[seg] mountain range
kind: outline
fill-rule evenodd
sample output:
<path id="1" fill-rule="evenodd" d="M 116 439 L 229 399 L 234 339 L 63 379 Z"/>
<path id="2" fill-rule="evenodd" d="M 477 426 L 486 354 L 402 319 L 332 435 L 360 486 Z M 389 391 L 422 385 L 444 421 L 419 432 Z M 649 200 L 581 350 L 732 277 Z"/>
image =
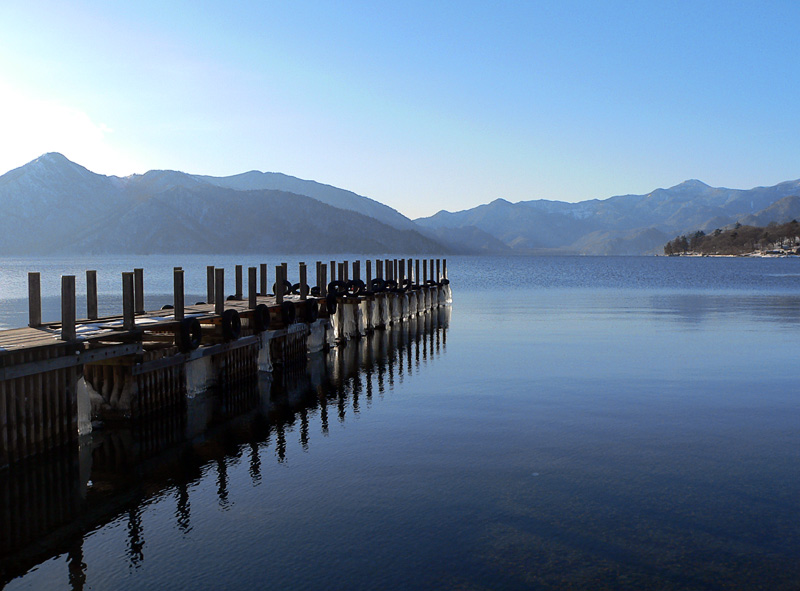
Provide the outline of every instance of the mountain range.
<path id="1" fill-rule="evenodd" d="M 453 213 L 442 211 L 430 217 L 415 220 L 418 225 L 433 230 L 477 228 L 497 238 L 514 251 L 521 253 L 559 253 L 605 255 L 651 254 L 662 252 L 663 245 L 677 235 L 693 233 L 699 230 L 707 232 L 736 223 L 781 223 L 800 217 L 800 180 L 784 182 L 774 186 L 743 190 L 711 187 L 697 180 L 689 180 L 668 189 L 657 189 L 645 195 L 628 195 L 571 203 L 543 200 L 511 202 L 501 199 L 467 210 Z"/>
<path id="2" fill-rule="evenodd" d="M 451 251 L 436 240 L 423 234 L 412 221 L 386 205 L 341 189 L 278 174 L 254 172 L 219 178 L 161 170 L 126 177 L 104 176 L 92 172 L 57 153 L 49 153 L 0 177 L 0 255 L 34 254 L 105 253 L 282 253 L 445 253 Z"/>
<path id="3" fill-rule="evenodd" d="M 800 217 L 800 181 L 788 181 L 777 185 L 746 190 L 714 188 L 694 179 L 643 195 L 628 195 L 572 203 L 544 200 L 512 202 L 501 199 L 460 212 L 441 211 L 434 216 L 412 220 L 384 204 L 346 190 L 278 173 L 253 171 L 224 178 L 161 170 L 123 177 L 98 175 L 56 153 L 48 153 L 0 177 L 0 255 L 89 254 L 122 253 L 346 253 L 580 254 L 609 255 L 658 253 L 675 235 L 712 231 L 738 222 L 749 224 L 783 223 Z"/>

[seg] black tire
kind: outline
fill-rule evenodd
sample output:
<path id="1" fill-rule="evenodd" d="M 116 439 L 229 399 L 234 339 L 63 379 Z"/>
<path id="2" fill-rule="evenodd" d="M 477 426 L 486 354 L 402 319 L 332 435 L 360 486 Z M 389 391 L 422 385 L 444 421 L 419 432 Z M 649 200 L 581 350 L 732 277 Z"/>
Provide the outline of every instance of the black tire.
<path id="1" fill-rule="evenodd" d="M 295 323 L 296 319 L 296 312 L 294 304 L 292 302 L 284 301 L 281 305 L 281 318 L 284 325 L 289 325 Z"/>
<path id="2" fill-rule="evenodd" d="M 195 305 L 206 305 L 206 302 L 200 301 L 198 302 L 196 302 Z"/>
<path id="3" fill-rule="evenodd" d="M 386 283 L 384 279 L 380 278 L 373 278 L 370 283 L 370 288 L 372 292 L 379 293 L 386 291 Z"/>
<path id="4" fill-rule="evenodd" d="M 449 279 L 446 279 L 446 278 L 442 280 L 441 284 L 444 285 L 448 285 L 450 284 Z"/>
<path id="5" fill-rule="evenodd" d="M 291 282 L 287 280 L 283 281 L 284 290 L 284 294 L 291 294 L 292 292 L 293 286 Z M 277 292 L 277 283 L 273 283 L 273 294 L 274 296 Z"/>
<path id="6" fill-rule="evenodd" d="M 337 309 L 337 298 L 336 294 L 332 293 L 328 293 L 326 297 L 326 308 L 329 315 L 335 314 Z"/>
<path id="7" fill-rule="evenodd" d="M 318 301 L 315 299 L 306 300 L 305 309 L 305 321 L 308 323 L 312 323 L 316 321 L 318 317 L 319 312 Z"/>
<path id="8" fill-rule="evenodd" d="M 337 280 L 329 283 L 327 287 L 328 294 L 338 295 L 342 295 L 347 293 L 347 284 L 343 281 Z"/>
<path id="9" fill-rule="evenodd" d="M 264 304 L 258 304 L 253 312 L 252 319 L 253 317 L 253 325 L 255 332 L 260 333 L 269 329 L 270 321 L 269 307 Z"/>
<path id="10" fill-rule="evenodd" d="M 397 288 L 397 281 L 393 280 L 394 279 L 390 279 L 385 281 L 385 285 L 387 289 L 391 290 Z"/>
<path id="11" fill-rule="evenodd" d="M 291 289 L 290 294 L 295 295 L 300 295 L 300 290 L 301 286 L 300 283 L 296 283 L 291 286 Z"/>
<path id="12" fill-rule="evenodd" d="M 355 296 L 362 295 L 366 290 L 366 285 L 362 280 L 358 279 L 359 280 L 352 280 L 347 283 L 347 293 Z"/>
<path id="13" fill-rule="evenodd" d="M 161 307 L 161 310 L 170 310 L 174 309 L 174 306 L 169 304 L 166 304 Z"/>
<path id="14" fill-rule="evenodd" d="M 241 320 L 237 311 L 232 309 L 224 310 L 221 318 L 223 339 L 226 341 L 235 341 L 241 336 Z"/>
<path id="15" fill-rule="evenodd" d="M 312 286 L 310 290 L 310 295 L 316 297 L 320 297 L 321 293 L 321 290 L 319 286 Z"/>
<path id="16" fill-rule="evenodd" d="M 202 339 L 202 332 L 200 324 L 197 318 L 184 318 L 179 325 L 177 335 L 177 345 L 180 352 L 187 353 L 196 349 L 200 346 Z"/>
<path id="17" fill-rule="evenodd" d="M 437 282 L 434 280 L 430 279 L 425 282 L 425 285 L 430 286 L 437 286 Z"/>

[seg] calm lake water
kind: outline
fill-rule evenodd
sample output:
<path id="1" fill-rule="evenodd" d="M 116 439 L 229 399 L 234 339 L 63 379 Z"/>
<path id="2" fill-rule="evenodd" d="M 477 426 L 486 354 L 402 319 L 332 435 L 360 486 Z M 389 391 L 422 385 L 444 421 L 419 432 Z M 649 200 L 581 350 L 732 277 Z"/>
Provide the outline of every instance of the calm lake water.
<path id="1" fill-rule="evenodd" d="M 454 300 L 452 308 L 313 359 L 307 368 L 189 401 L 186 416 L 96 432 L 82 448 L 2 473 L 0 565 L 5 589 L 469 589 L 800 589 L 800 401 L 797 389 L 797 360 L 800 349 L 800 259 L 580 258 L 451 258 L 447 259 Z M 26 323 L 25 271 L 42 271 L 46 318 L 57 319 L 58 274 L 82 274 L 88 268 L 98 269 L 103 312 L 119 313 L 119 271 L 144 266 L 148 308 L 170 301 L 172 266 L 186 268 L 188 292 L 203 300 L 206 264 L 225 266 L 232 283 L 233 265 L 287 260 L 295 270 L 298 257 L 173 257 L 67 260 L 0 259 L 0 325 L 17 326 Z"/>

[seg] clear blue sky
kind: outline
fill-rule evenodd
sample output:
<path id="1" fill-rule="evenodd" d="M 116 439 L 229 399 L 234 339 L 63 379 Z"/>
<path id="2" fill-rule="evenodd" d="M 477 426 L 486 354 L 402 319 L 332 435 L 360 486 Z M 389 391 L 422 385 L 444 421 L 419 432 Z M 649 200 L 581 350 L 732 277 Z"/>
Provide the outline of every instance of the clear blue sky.
<path id="1" fill-rule="evenodd" d="M 746 188 L 800 178 L 800 2 L 374 2 L 232 1 L 223 2 L 140 0 L 134 2 L 25 0 L 0 5 L 0 173 L 19 166 L 45 152 L 58 151 L 97 173 L 126 175 L 160 167 L 201 174 L 228 175 L 251 170 L 276 171 L 345 188 L 379 200 L 412 217 L 468 208 L 500 197 L 513 201 L 543 198 L 571 201 L 650 191 L 696 177 L 714 186 Z"/>

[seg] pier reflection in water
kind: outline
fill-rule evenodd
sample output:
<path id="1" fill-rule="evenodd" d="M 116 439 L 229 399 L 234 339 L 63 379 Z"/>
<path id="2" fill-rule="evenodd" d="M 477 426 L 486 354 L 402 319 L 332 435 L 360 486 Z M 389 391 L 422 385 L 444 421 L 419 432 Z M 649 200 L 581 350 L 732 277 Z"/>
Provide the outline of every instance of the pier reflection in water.
<path id="1" fill-rule="evenodd" d="M 451 308 L 445 307 L 325 352 L 310 355 L 306 363 L 285 367 L 223 391 L 212 391 L 187 401 L 186 412 L 122 425 L 105 425 L 80 445 L 12 466 L 0 475 L 0 586 L 24 585 L 32 575 L 43 576 L 49 588 L 85 589 L 93 585 L 86 575 L 92 568 L 92 558 L 85 553 L 84 544 L 89 535 L 102 533 L 105 528 L 125 528 L 129 568 L 137 569 L 147 562 L 147 528 L 143 524 L 143 510 L 150 504 L 169 496 L 175 499 L 175 512 L 170 521 L 181 534 L 189 535 L 193 528 L 192 508 L 195 496 L 205 496 L 214 489 L 218 506 L 223 510 L 231 505 L 230 467 L 247 462 L 251 486 L 261 486 L 263 464 L 271 449 L 278 464 L 288 462 L 290 438 L 296 438 L 299 449 L 310 452 L 316 440 L 329 434 L 332 421 L 344 422 L 368 409 L 374 400 L 390 392 L 396 383 L 412 378 L 445 351 Z"/>

